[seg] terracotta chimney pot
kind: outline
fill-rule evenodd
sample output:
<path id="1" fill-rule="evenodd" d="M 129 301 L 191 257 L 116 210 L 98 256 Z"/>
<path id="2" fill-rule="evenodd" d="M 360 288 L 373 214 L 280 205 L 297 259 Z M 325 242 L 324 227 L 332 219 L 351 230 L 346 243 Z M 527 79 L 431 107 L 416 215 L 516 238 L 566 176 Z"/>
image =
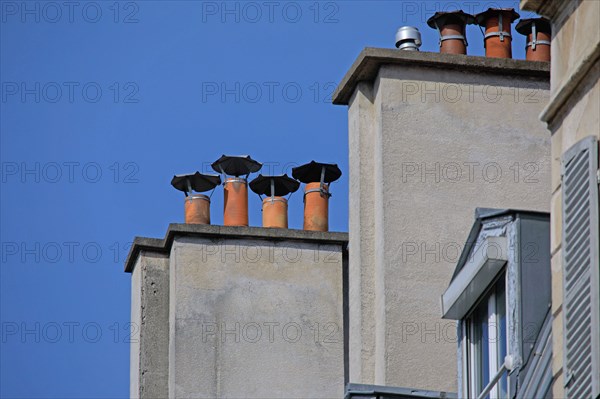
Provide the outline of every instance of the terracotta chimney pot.
<path id="1" fill-rule="evenodd" d="M 293 177 L 305 184 L 304 205 L 304 230 L 321 231 L 328 231 L 328 202 L 330 197 L 329 188 L 330 184 L 340 178 L 342 173 L 337 164 L 322 163 L 313 161 L 306 164 L 293 168 L 292 173 Z"/>
<path id="2" fill-rule="evenodd" d="M 186 196 L 184 204 L 184 215 L 185 223 L 192 224 L 210 224 L 210 197 L 206 195 L 197 193 L 193 193 L 193 191 L 202 192 L 212 190 L 222 182 L 218 175 L 203 174 L 197 171 L 192 174 L 175 175 L 170 184 L 176 189 L 185 193 Z"/>
<path id="3" fill-rule="evenodd" d="M 263 223 L 263 227 L 270 228 L 288 228 L 288 218 L 287 214 L 288 208 L 288 201 L 284 196 L 292 193 L 298 190 L 300 183 L 286 174 L 280 175 L 260 175 L 249 184 L 251 190 L 260 196 L 264 195 L 268 196 L 262 200 Z"/>
<path id="4" fill-rule="evenodd" d="M 484 42 L 487 57 L 500 58 L 512 58 L 512 49 L 511 45 L 512 41 L 511 29 L 511 25 L 513 21 L 519 18 L 519 14 L 512 8 L 489 8 L 488 10 L 476 15 L 475 20 L 478 25 L 485 27 Z"/>
<path id="5" fill-rule="evenodd" d="M 262 211 L 263 227 L 268 228 L 288 228 L 288 202 L 286 198 L 278 196 L 273 197 L 267 197 L 262 200 Z"/>
<path id="6" fill-rule="evenodd" d="M 526 36 L 526 60 L 533 61 L 539 61 L 550 62 L 551 58 L 551 26 L 550 21 L 545 18 L 536 18 L 532 19 L 522 19 L 517 25 L 515 29 L 520 33 Z"/>
<path id="7" fill-rule="evenodd" d="M 248 155 L 242 155 L 234 156 L 222 155 L 219 159 L 211 164 L 213 170 L 224 175 L 234 176 L 225 179 L 223 184 L 224 190 L 224 213 L 223 224 L 226 226 L 248 226 L 248 189 L 247 178 L 250 174 L 261 169 L 262 164 L 254 160 Z M 243 174 L 246 178 L 242 178 Z"/>
<path id="8" fill-rule="evenodd" d="M 466 54 L 468 45 L 466 37 L 466 25 L 474 23 L 475 19 L 472 15 L 465 13 L 461 10 L 449 12 L 436 12 L 433 16 L 428 19 L 427 24 L 432 28 L 438 31 L 439 37 L 440 53 L 459 54 Z"/>
<path id="9" fill-rule="evenodd" d="M 248 199 L 247 180 L 239 177 L 231 177 L 226 179 L 223 185 L 224 187 L 224 226 L 248 226 Z"/>
<path id="10" fill-rule="evenodd" d="M 303 230 L 321 231 L 328 231 L 328 204 L 330 195 L 328 189 L 328 184 L 323 184 L 322 189 L 321 188 L 321 182 L 314 182 L 305 184 L 304 205 L 304 219 Z"/>
<path id="11" fill-rule="evenodd" d="M 210 224 L 210 199 L 207 195 L 201 194 L 192 194 L 185 198 L 185 223 L 190 224 Z"/>

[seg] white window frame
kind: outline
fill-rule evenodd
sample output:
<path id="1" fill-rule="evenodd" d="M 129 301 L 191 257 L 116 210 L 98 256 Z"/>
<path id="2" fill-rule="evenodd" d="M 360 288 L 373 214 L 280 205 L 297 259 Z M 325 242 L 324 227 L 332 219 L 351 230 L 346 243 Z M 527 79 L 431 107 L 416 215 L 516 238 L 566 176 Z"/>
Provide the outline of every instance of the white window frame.
<path id="1" fill-rule="evenodd" d="M 499 369 L 498 365 L 503 363 L 504 359 L 500 362 L 498 358 L 497 343 L 497 337 L 494 341 L 490 338 L 496 336 L 497 317 L 496 306 L 496 294 L 495 289 L 497 284 L 504 283 L 505 295 L 506 329 L 505 333 L 507 354 L 511 353 L 509 344 L 508 333 L 509 328 L 508 307 L 508 283 L 506 269 L 501 272 L 501 277 L 496 279 L 488 288 L 482 298 L 473 308 L 468 315 L 463 320 L 464 345 L 463 359 L 466 359 L 463 369 L 465 377 L 464 379 L 468 390 L 468 397 L 473 398 L 477 398 L 479 394 L 475 394 L 478 390 L 475 385 L 476 380 L 473 367 L 476 363 L 476 358 L 475 343 L 470 339 L 474 336 L 473 329 L 473 316 L 475 311 L 484 302 L 482 302 L 487 296 L 488 332 L 488 363 L 489 375 L 488 379 L 490 380 L 498 373 Z M 504 399 L 499 397 L 499 388 L 498 383 L 492 388 L 489 394 L 489 399 Z M 507 394 L 509 384 L 507 375 Z"/>

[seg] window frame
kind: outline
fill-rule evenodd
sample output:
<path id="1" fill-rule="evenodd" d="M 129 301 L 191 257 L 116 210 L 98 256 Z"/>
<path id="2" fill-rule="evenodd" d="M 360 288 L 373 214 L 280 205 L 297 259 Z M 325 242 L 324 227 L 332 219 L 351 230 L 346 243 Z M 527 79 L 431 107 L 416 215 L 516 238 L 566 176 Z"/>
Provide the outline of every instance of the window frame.
<path id="1" fill-rule="evenodd" d="M 476 386 L 477 379 L 473 365 L 477 364 L 475 344 L 472 339 L 474 335 L 474 317 L 476 312 L 483 303 L 487 300 L 487 329 L 488 341 L 487 345 L 488 355 L 488 380 L 491 380 L 497 373 L 501 367 L 497 364 L 503 364 L 504 358 L 500 363 L 498 357 L 498 341 L 490 339 L 492 331 L 496 336 L 497 334 L 495 329 L 498 324 L 498 320 L 496 304 L 496 288 L 499 283 L 504 284 L 504 308 L 506 323 L 504 337 L 506 341 L 506 355 L 511 354 L 510 342 L 508 332 L 510 323 L 508 315 L 509 304 L 508 297 L 508 276 L 507 269 L 505 266 L 462 320 L 463 335 L 464 339 L 463 344 L 463 382 L 467 392 L 466 397 L 477 398 L 480 393 L 474 394 L 481 391 Z M 499 381 L 492 389 L 488 396 L 491 399 L 499 399 Z M 509 385 L 507 372 L 506 381 L 506 385 L 507 395 Z"/>

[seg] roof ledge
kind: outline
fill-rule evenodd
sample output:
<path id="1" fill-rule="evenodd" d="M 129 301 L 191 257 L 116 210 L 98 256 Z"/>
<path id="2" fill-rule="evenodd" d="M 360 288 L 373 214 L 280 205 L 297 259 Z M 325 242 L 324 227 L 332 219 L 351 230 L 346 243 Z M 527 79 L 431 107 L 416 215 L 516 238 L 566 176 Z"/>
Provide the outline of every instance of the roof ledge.
<path id="1" fill-rule="evenodd" d="M 191 224 L 170 224 L 164 238 L 162 239 L 142 237 L 135 237 L 125 262 L 125 272 L 132 273 L 139 254 L 142 250 L 158 253 L 169 253 L 175 238 L 183 236 L 189 237 L 243 239 L 260 239 L 274 241 L 294 241 L 309 242 L 325 244 L 337 244 L 345 246 L 348 242 L 348 234 L 343 232 L 326 232 L 276 228 L 246 227 Z"/>
<path id="2" fill-rule="evenodd" d="M 358 83 L 362 81 L 374 81 L 381 66 L 390 64 L 394 65 L 415 67 L 416 66 L 438 68 L 446 70 L 456 70 L 464 72 L 497 74 L 502 75 L 516 75 L 537 77 L 541 79 L 549 80 L 550 74 L 550 63 L 543 62 L 464 55 L 449 54 L 434 52 L 404 51 L 393 49 L 368 47 L 363 49 L 339 84 L 332 96 L 332 103 L 338 105 L 348 105 Z"/>

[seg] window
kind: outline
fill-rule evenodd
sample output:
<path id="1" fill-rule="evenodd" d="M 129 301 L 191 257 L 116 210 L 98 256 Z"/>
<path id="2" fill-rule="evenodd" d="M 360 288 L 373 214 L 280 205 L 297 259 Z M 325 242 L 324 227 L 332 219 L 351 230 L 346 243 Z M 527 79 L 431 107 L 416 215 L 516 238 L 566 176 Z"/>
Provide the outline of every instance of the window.
<path id="1" fill-rule="evenodd" d="M 466 319 L 467 339 L 467 372 L 469 397 L 477 398 L 496 375 L 502 367 L 507 353 L 507 336 L 505 278 L 504 272 Z M 490 399 L 507 398 L 507 377 L 505 372 L 486 397 Z"/>

